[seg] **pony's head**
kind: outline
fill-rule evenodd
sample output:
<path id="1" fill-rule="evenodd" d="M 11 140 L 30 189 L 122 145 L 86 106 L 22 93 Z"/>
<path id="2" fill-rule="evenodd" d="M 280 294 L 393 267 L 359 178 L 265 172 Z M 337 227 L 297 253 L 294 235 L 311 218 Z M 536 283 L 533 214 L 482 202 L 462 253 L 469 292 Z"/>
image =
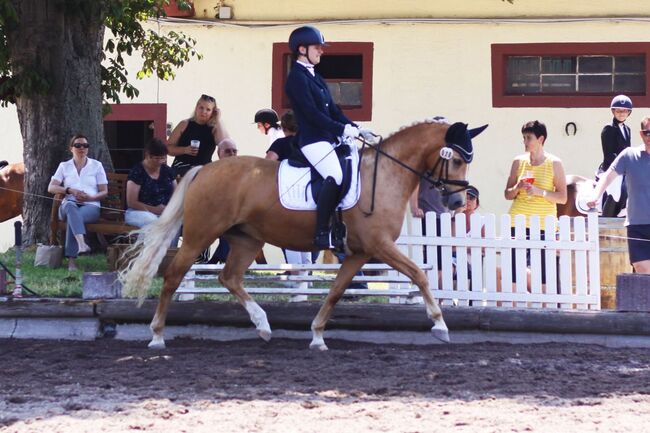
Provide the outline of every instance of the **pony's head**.
<path id="1" fill-rule="evenodd" d="M 461 207 L 465 204 L 465 190 L 469 184 L 466 179 L 467 175 L 468 164 L 473 160 L 473 151 L 472 138 L 481 133 L 489 125 L 484 125 L 480 127 L 468 130 L 467 124 L 458 122 L 449 126 L 445 135 L 445 144 L 440 150 L 437 160 L 433 166 L 431 174 L 441 190 L 443 198 L 443 203 L 449 210 L 455 210 Z"/>

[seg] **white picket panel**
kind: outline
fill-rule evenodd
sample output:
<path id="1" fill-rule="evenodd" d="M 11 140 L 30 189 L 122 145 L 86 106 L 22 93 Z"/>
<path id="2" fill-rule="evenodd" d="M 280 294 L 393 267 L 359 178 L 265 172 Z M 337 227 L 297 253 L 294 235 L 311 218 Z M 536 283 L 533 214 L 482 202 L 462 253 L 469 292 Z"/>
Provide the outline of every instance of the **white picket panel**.
<path id="1" fill-rule="evenodd" d="M 422 234 L 422 220 L 406 218 L 400 236 L 396 242 L 400 250 L 418 264 L 427 275 L 433 296 L 445 305 L 482 306 L 509 308 L 525 308 L 600 309 L 600 287 L 598 219 L 596 214 L 576 218 L 562 217 L 558 220 L 550 216 L 544 219 L 544 234 L 538 217 L 531 218 L 527 236 L 524 216 L 516 215 L 513 222 L 509 215 L 501 215 L 499 219 L 493 214 L 471 216 L 471 230 L 467 230 L 465 216 L 461 214 L 454 218 L 448 213 L 440 215 L 439 219 L 431 212 L 425 216 L 426 235 Z M 416 287 L 403 275 L 385 265 L 365 265 L 364 270 L 386 270 L 383 276 L 356 276 L 353 281 L 389 283 L 385 295 L 410 302 L 419 298 Z M 254 279 L 300 282 L 331 281 L 334 275 L 307 275 L 306 271 L 338 269 L 338 265 L 252 265 L 251 270 L 285 269 L 303 271 L 304 275 L 248 277 Z M 223 266 L 195 265 L 187 274 L 179 293 L 224 293 L 224 288 L 196 288 L 194 281 L 215 276 L 195 275 L 195 271 L 219 273 Z M 283 288 L 256 288 L 255 293 L 290 293 L 323 294 L 325 289 Z M 381 289 L 356 292 L 372 295 L 381 293 Z M 441 270 L 437 267 L 438 254 L 441 254 Z M 546 284 L 541 282 L 544 269 Z M 542 266 L 542 256 L 545 262 L 545 270 Z M 527 264 L 527 251 L 531 260 Z"/>
<path id="2" fill-rule="evenodd" d="M 571 218 L 562 216 L 559 221 L 549 216 L 544 219 L 544 234 L 538 217 L 531 217 L 527 240 L 525 219 L 522 215 L 515 216 L 513 225 L 509 215 L 501 215 L 499 237 L 495 232 L 495 215 L 473 215 L 472 230 L 467 234 L 464 214 L 452 221 L 450 214 L 443 214 L 440 219 L 441 225 L 441 235 L 435 238 L 427 237 L 427 241 L 442 248 L 442 288 L 433 295 L 445 302 L 451 298 L 458 305 L 482 305 L 527 308 L 600 309 L 598 245 L 598 221 L 596 215 L 589 215 L 586 227 L 584 217 Z M 450 268 L 452 253 L 455 261 L 455 272 Z M 484 221 L 485 233 L 481 234 L 481 221 Z M 511 228 L 514 224 L 514 238 L 511 234 Z M 529 249 L 530 263 L 526 262 Z M 542 255 L 546 264 L 542 268 Z M 541 282 L 545 270 L 545 283 Z M 452 236 L 452 223 L 455 229 Z M 512 270 L 513 256 L 515 266 Z M 467 277 L 471 268 L 471 277 Z"/>

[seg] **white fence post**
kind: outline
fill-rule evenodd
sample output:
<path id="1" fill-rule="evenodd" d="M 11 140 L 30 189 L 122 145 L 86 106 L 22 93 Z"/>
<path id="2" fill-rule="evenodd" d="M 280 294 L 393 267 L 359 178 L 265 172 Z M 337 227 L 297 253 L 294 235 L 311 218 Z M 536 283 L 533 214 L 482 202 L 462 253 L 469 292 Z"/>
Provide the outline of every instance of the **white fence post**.
<path id="1" fill-rule="evenodd" d="M 531 282 L 530 287 L 530 292 L 534 295 L 538 295 L 542 294 L 543 280 L 542 275 L 544 270 L 542 268 L 541 251 L 537 248 L 530 248 L 530 278 Z M 539 216 L 532 216 L 529 220 L 529 240 L 533 241 L 537 241 L 541 240 L 540 225 L 540 220 Z M 530 305 L 534 308 L 542 308 L 542 303 L 534 302 Z"/>
<path id="2" fill-rule="evenodd" d="M 497 272 L 497 250 L 495 246 L 496 240 L 496 222 L 494 214 L 490 214 L 485 217 L 485 239 L 493 245 L 485 248 L 484 266 L 485 286 L 485 291 L 488 295 L 493 293 L 497 293 L 498 288 L 500 288 L 502 283 Z M 485 306 L 491 306 L 493 307 L 497 305 L 496 301 L 487 301 Z M 474 272 L 478 272 L 478 270 L 474 270 Z"/>
<path id="3" fill-rule="evenodd" d="M 557 279 L 558 271 L 557 267 L 558 255 L 558 250 L 552 246 L 557 244 L 557 219 L 552 216 L 545 216 L 545 229 L 544 240 L 550 243 L 551 247 L 546 249 L 545 253 L 546 281 L 546 294 L 555 294 L 559 293 L 557 284 L 558 278 Z M 547 303 L 545 307 L 548 308 L 557 308 L 557 303 L 553 304 Z"/>
<path id="4" fill-rule="evenodd" d="M 593 246 L 589 250 L 588 254 L 589 268 L 589 294 L 592 300 L 590 304 L 590 308 L 595 305 L 596 310 L 601 310 L 600 283 L 600 266 L 599 255 L 600 251 L 599 242 L 599 225 L 597 212 L 589 212 L 587 218 L 588 242 Z"/>
<path id="5" fill-rule="evenodd" d="M 576 250 L 574 255 L 575 273 L 575 295 L 588 296 L 588 281 L 587 252 L 583 250 Z M 586 243 L 587 239 L 586 237 L 585 222 L 584 217 L 576 217 L 573 219 L 574 229 L 574 241 L 577 243 Z M 587 309 L 588 305 L 584 303 L 577 306 L 578 308 Z"/>
<path id="6" fill-rule="evenodd" d="M 572 268 L 571 251 L 564 248 L 560 250 L 560 288 L 559 292 L 564 295 L 568 294 L 572 294 Z M 567 242 L 571 241 L 571 236 L 570 217 L 566 216 L 561 216 L 559 220 L 559 242 Z M 571 308 L 571 303 L 561 303 L 560 308 L 566 309 Z"/>

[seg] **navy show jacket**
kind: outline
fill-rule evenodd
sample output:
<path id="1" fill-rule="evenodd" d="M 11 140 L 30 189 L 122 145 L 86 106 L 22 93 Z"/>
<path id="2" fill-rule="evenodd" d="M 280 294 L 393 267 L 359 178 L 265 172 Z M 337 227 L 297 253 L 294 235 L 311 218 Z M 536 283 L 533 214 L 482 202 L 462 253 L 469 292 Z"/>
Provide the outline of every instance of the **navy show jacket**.
<path id="1" fill-rule="evenodd" d="M 320 141 L 326 141 L 332 143 L 338 143 L 338 137 L 342 136 L 346 124 L 356 125 L 346 117 L 338 106 L 333 100 L 326 83 L 320 75 L 312 76 L 308 69 L 299 63 L 294 62 L 285 85 L 285 91 L 288 96 L 298 124 L 298 143 L 300 147 Z"/>

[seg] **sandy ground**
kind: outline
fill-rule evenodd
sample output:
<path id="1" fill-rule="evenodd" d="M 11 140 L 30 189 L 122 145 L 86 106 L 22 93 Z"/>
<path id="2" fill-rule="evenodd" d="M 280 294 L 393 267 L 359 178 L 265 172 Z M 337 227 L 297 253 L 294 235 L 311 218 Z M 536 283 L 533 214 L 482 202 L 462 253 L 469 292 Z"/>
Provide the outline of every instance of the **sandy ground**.
<path id="1" fill-rule="evenodd" d="M 307 350 L 308 341 L 281 339 L 266 343 L 256 340 L 221 342 L 184 339 L 168 341 L 168 349 L 158 352 L 147 350 L 144 343 L 106 340 L 86 342 L 19 340 L 0 340 L 0 432 L 343 432 L 377 431 L 382 432 L 641 432 L 650 430 L 650 352 L 646 349 L 618 349 L 572 344 L 517 345 L 493 344 L 412 346 L 379 345 L 329 340 L 330 352 L 318 353 Z"/>

